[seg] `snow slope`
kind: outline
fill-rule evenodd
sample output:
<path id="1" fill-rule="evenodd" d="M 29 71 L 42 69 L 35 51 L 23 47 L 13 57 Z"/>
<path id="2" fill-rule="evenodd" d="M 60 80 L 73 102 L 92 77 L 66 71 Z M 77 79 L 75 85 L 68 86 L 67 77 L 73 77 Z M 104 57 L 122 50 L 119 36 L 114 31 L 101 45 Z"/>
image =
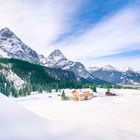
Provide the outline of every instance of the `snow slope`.
<path id="1" fill-rule="evenodd" d="M 59 93 L 47 94 L 38 94 L 20 98 L 16 99 L 17 102 L 38 115 L 48 121 L 51 131 L 58 139 L 65 140 L 140 140 L 140 124 L 139 120 L 140 116 L 140 90 L 114 90 L 113 92 L 119 93 L 119 96 L 113 97 L 108 97 L 104 95 L 105 89 L 98 89 L 98 97 L 91 100 L 78 102 L 70 101 L 61 101 L 59 96 L 56 95 Z M 70 90 L 66 90 L 67 94 L 70 94 Z"/>
<path id="2" fill-rule="evenodd" d="M 48 139 L 51 140 L 49 132 L 48 126 L 45 121 L 40 118 L 34 114 L 24 108 L 11 99 L 9 99 L 0 93 L 0 140 L 44 140 Z"/>
<path id="3" fill-rule="evenodd" d="M 11 65 L 0 64 L 4 67 L 1 69 L 0 68 L 0 72 L 6 77 L 6 80 L 11 81 L 14 83 L 14 87 L 18 90 L 19 90 L 24 87 L 24 85 L 27 83 L 24 81 L 10 69 L 11 67 Z"/>
<path id="4" fill-rule="evenodd" d="M 8 28 L 4 28 L 0 30 L 0 56 L 2 57 L 15 58 L 25 60 L 30 62 L 42 64 L 44 63 L 45 57 L 42 55 L 40 55 L 35 51 L 22 42 L 20 38 L 19 38 Z"/>

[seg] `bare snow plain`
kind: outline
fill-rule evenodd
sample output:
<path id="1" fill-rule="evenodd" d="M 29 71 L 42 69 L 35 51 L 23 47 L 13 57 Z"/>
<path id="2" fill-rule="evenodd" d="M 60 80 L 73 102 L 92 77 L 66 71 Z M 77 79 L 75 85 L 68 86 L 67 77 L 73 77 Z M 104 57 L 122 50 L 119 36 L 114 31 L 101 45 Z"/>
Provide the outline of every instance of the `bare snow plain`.
<path id="1" fill-rule="evenodd" d="M 9 99 L 0 93 L 0 140 L 45 140 L 49 139 L 52 140 L 52 136 L 50 136 L 49 128 L 48 127 L 47 123 L 43 119 L 21 106 L 16 103 L 11 99 Z"/>
<path id="2" fill-rule="evenodd" d="M 98 87 L 97 92 L 98 90 L 97 96 L 91 100 L 81 101 L 75 101 L 77 102 L 71 100 L 67 101 L 62 101 L 58 93 L 52 93 L 36 94 L 25 97 L 22 97 L 15 99 L 16 102 L 30 111 L 34 113 L 44 120 L 46 120 L 49 130 L 56 140 L 140 140 L 140 90 L 122 89 L 112 91 L 119 94 L 119 96 L 109 97 L 104 95 L 105 89 L 99 89 Z M 67 95 L 71 96 L 71 91 L 69 89 L 65 90 Z"/>

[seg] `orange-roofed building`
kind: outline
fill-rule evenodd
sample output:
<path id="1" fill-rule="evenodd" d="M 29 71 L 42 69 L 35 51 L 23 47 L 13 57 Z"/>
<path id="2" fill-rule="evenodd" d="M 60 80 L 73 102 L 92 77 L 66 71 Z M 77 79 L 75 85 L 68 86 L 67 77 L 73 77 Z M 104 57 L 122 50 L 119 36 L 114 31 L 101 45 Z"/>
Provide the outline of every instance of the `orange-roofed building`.
<path id="1" fill-rule="evenodd" d="M 75 90 L 73 90 L 72 93 L 72 97 L 74 101 L 81 101 L 93 98 L 94 97 L 93 94 L 87 91 L 88 92 L 84 92 L 80 93 Z"/>

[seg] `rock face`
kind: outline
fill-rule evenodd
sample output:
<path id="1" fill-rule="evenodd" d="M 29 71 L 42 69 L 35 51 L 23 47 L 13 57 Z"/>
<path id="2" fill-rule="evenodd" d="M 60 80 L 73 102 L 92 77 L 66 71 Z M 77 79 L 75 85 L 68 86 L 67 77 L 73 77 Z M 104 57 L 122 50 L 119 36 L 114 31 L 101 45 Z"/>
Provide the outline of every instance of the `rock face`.
<path id="1" fill-rule="evenodd" d="M 123 70 L 123 71 L 116 68 L 112 66 L 105 66 L 95 71 L 91 71 L 91 74 L 96 77 L 103 80 L 107 81 L 111 83 L 125 85 L 132 85 L 139 86 L 140 84 L 140 73 L 136 71 L 131 68 L 129 68 L 125 70 Z"/>
<path id="2" fill-rule="evenodd" d="M 5 57 L 14 58 L 25 60 L 31 62 L 41 64 L 43 63 L 43 56 L 40 56 L 40 55 L 25 44 L 11 31 L 7 28 L 2 28 L 4 29 L 0 30 L 0 53 L 1 57 Z"/>
<path id="3" fill-rule="evenodd" d="M 52 68 L 59 68 L 65 70 L 71 71 L 75 73 L 75 77 L 76 76 L 78 81 L 85 82 L 92 82 L 101 83 L 105 83 L 105 81 L 100 80 L 91 75 L 85 68 L 83 64 L 79 62 L 74 62 L 70 60 L 69 60 L 63 55 L 61 51 L 57 49 L 58 50 L 55 50 L 50 54 L 46 60 L 45 66 Z"/>

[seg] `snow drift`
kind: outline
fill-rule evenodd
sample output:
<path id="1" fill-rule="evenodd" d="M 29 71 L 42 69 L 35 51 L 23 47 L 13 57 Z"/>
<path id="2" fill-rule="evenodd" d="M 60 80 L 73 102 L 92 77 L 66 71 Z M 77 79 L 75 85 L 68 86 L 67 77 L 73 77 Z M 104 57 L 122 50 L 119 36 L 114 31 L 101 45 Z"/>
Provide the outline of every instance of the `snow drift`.
<path id="1" fill-rule="evenodd" d="M 0 93 L 0 140 L 42 140 L 51 139 L 49 134 L 48 127 L 45 121 L 41 120 L 39 117 L 27 110 L 22 107 L 10 99 L 9 99 Z"/>

